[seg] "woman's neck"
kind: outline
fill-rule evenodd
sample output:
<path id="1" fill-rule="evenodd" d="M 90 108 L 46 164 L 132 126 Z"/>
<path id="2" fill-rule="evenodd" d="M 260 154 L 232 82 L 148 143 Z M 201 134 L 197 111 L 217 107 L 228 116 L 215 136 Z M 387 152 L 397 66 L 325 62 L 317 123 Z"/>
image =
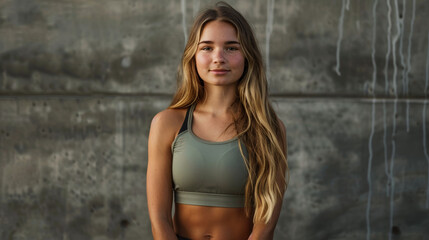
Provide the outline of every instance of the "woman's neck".
<path id="1" fill-rule="evenodd" d="M 233 104 L 236 100 L 237 96 L 236 91 L 236 86 L 232 87 L 220 86 L 211 86 L 206 88 L 205 89 L 205 99 L 198 103 L 198 108 L 206 112 L 209 112 L 216 115 L 221 114 L 228 112 Z"/>

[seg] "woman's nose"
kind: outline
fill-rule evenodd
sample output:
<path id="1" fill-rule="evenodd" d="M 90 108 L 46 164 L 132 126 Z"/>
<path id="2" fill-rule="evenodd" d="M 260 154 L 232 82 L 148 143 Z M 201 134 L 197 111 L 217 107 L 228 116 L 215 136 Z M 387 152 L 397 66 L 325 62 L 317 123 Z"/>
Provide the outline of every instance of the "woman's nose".
<path id="1" fill-rule="evenodd" d="M 213 55 L 214 53 L 213 60 L 216 63 L 223 63 L 225 62 L 225 58 L 223 49 L 215 49 Z"/>

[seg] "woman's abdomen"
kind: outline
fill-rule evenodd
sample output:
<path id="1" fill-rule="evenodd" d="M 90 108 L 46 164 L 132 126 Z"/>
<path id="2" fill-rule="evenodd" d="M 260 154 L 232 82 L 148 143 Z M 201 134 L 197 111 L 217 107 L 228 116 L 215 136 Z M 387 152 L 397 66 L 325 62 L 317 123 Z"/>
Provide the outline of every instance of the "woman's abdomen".
<path id="1" fill-rule="evenodd" d="M 175 204 L 174 225 L 175 230 L 178 235 L 195 240 L 226 240 L 247 239 L 251 233 L 253 225 L 250 218 L 246 217 L 244 208 L 234 208 L 214 207 L 180 204 Z"/>

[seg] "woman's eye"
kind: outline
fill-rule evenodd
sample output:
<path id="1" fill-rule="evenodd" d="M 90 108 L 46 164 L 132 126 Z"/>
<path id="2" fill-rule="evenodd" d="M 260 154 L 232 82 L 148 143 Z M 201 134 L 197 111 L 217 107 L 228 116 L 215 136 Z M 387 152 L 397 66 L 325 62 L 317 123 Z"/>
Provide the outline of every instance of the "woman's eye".
<path id="1" fill-rule="evenodd" d="M 203 47 L 200 49 L 206 51 L 211 50 L 211 47 L 209 47 L 205 46 L 207 47 Z"/>
<path id="2" fill-rule="evenodd" d="M 236 47 L 227 47 L 226 50 L 229 51 L 235 51 L 239 49 Z"/>

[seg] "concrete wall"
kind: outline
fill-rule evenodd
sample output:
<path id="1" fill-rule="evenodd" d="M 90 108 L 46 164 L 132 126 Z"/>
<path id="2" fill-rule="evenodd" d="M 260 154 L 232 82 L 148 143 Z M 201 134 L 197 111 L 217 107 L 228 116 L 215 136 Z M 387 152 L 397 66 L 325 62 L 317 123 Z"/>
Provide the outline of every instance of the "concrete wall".
<path id="1" fill-rule="evenodd" d="M 151 117 L 168 105 L 175 88 L 176 70 L 193 17 L 199 10 L 215 1 L 165 1 L 106 0 L 100 1 L 0 0 L 0 239 L 76 239 L 80 240 L 135 239 L 152 239 L 146 199 L 147 136 Z M 253 25 L 267 65 L 272 101 L 288 130 L 289 159 L 291 178 L 274 239 L 390 239 L 429 240 L 429 170 L 427 108 L 429 2 L 423 0 L 351 1 L 252 0 L 248 1 L 230 1 Z"/>

